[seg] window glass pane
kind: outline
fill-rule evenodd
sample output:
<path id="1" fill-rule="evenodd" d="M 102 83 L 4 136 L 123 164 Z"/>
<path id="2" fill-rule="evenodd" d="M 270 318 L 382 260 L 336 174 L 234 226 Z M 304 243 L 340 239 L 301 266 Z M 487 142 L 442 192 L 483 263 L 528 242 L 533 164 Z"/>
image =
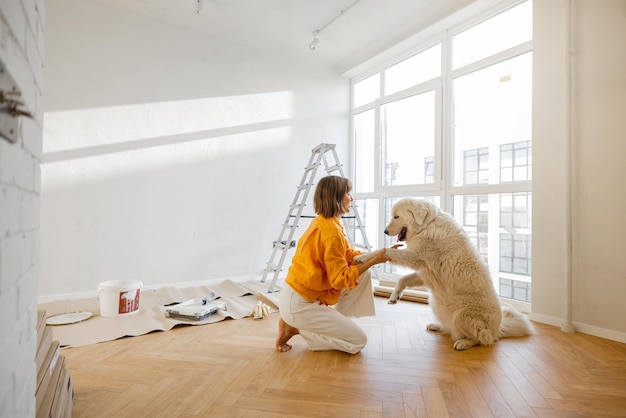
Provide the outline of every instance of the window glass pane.
<path id="1" fill-rule="evenodd" d="M 380 73 L 377 73 L 365 79 L 354 84 L 353 89 L 353 107 L 358 107 L 365 104 L 373 102 L 376 99 L 380 97 Z"/>
<path id="2" fill-rule="evenodd" d="M 441 72 L 441 44 L 437 45 L 387 68 L 385 72 L 385 94 L 391 94 L 434 78 L 440 76 Z"/>
<path id="3" fill-rule="evenodd" d="M 504 193 L 500 195 L 500 227 L 513 231 L 518 228 L 530 228 L 532 215 L 532 211 L 531 196 L 530 192 L 520 192 L 518 193 Z"/>
<path id="4" fill-rule="evenodd" d="M 515 282 L 514 293 L 511 299 L 526 301 L 528 300 L 528 296 L 527 287 L 524 282 Z"/>
<path id="5" fill-rule="evenodd" d="M 513 292 L 512 285 L 512 281 L 510 280 L 504 279 L 500 279 L 500 296 L 505 297 L 512 298 Z"/>
<path id="6" fill-rule="evenodd" d="M 465 172 L 464 184 L 468 185 L 477 184 L 478 182 L 478 173 L 476 172 L 467 172 L 466 174 Z"/>
<path id="7" fill-rule="evenodd" d="M 530 159 L 523 157 L 525 153 L 530 153 L 532 97 L 532 55 L 527 53 L 453 80 L 454 100 L 454 164 L 455 176 L 454 185 L 463 185 L 464 173 L 471 168 L 465 166 L 465 156 L 468 151 L 486 149 L 483 153 L 489 162 L 480 176 L 489 184 L 495 184 L 499 182 L 526 181 L 530 180 Z M 527 145 L 514 149 L 512 145 L 521 141 Z"/>
<path id="8" fill-rule="evenodd" d="M 517 194 L 513 194 L 513 199 L 514 205 L 517 209 L 518 208 L 526 209 L 527 206 L 528 196 L 526 193 L 515 193 Z"/>
<path id="9" fill-rule="evenodd" d="M 514 263 L 513 272 L 516 273 L 522 274 L 526 274 L 528 273 L 527 266 L 527 259 L 524 258 L 524 254 L 514 258 Z"/>
<path id="10" fill-rule="evenodd" d="M 488 184 L 489 180 L 489 161 L 488 148 L 480 148 L 478 173 L 479 179 L 479 184 Z"/>
<path id="11" fill-rule="evenodd" d="M 526 241 L 525 239 L 519 239 L 515 241 L 514 242 L 514 254 L 519 257 L 525 259 L 529 258 L 530 253 L 529 255 L 527 252 L 527 248 Z M 525 261 L 524 264 L 525 266 Z"/>
<path id="12" fill-rule="evenodd" d="M 513 144 L 501 145 L 501 167 L 500 169 L 501 183 L 517 181 L 531 181 L 531 158 L 529 158 L 531 154 L 531 141 L 521 141 Z M 511 146 L 513 147 L 513 151 L 511 152 Z"/>
<path id="13" fill-rule="evenodd" d="M 379 244 L 379 237 L 384 229 L 379 222 L 379 199 L 356 199 L 352 202 L 352 206 L 357 208 L 357 209 L 368 241 L 373 251 L 382 247 Z M 349 236 L 351 242 L 360 246 L 364 246 L 365 244 L 363 235 L 358 231 L 351 228 L 346 228 L 346 231 Z M 355 219 L 351 219 L 354 215 L 353 210 L 344 216 L 344 224 L 356 225 Z"/>
<path id="14" fill-rule="evenodd" d="M 355 188 L 355 192 L 370 192 L 374 190 L 374 177 L 375 173 L 373 169 L 374 162 L 375 120 L 375 110 L 372 109 L 365 112 L 360 113 L 354 116 L 354 134 L 355 154 L 359 157 L 354 159 L 355 169 L 355 179 L 354 184 Z"/>
<path id="15" fill-rule="evenodd" d="M 528 165 L 528 161 L 527 157 L 528 153 L 528 149 L 529 148 L 525 147 L 515 151 L 514 156 L 515 154 L 514 162 L 516 166 L 521 166 Z M 521 143 L 516 143 L 516 148 L 517 148 L 521 147 Z"/>
<path id="16" fill-rule="evenodd" d="M 452 213 L 457 221 L 468 235 L 472 243 L 478 250 L 486 263 L 489 257 L 488 247 L 489 243 L 489 195 L 484 194 L 478 195 L 456 195 L 453 199 L 453 209 Z"/>
<path id="17" fill-rule="evenodd" d="M 428 156 L 430 157 L 425 157 L 425 183 L 434 183 L 435 179 L 434 160 L 434 156 Z"/>
<path id="18" fill-rule="evenodd" d="M 512 272 L 512 259 L 511 257 L 501 256 L 500 259 L 500 271 L 505 272 Z"/>
<path id="19" fill-rule="evenodd" d="M 489 169 L 488 148 L 482 148 L 480 149 L 476 149 L 464 151 L 464 159 L 463 163 L 464 171 L 464 185 L 487 184 L 488 182 Z"/>
<path id="20" fill-rule="evenodd" d="M 509 236 L 501 236 L 500 241 L 500 250 L 501 256 L 505 257 L 509 257 L 513 254 L 513 250 L 512 243 Z M 504 271 L 508 271 L 510 270 L 506 270 Z"/>
<path id="21" fill-rule="evenodd" d="M 454 36 L 452 43 L 452 53 L 453 69 L 455 69 L 528 41 L 532 40 L 532 2 L 528 1 L 517 6 L 472 27 Z"/>
<path id="22" fill-rule="evenodd" d="M 513 164 L 512 159 L 512 151 L 508 150 L 502 150 L 500 156 L 501 154 L 501 167 L 504 168 L 512 167 Z M 503 146 L 500 148 L 502 149 L 505 147 Z"/>
<path id="23" fill-rule="evenodd" d="M 433 181 L 433 179 L 425 177 L 429 169 L 428 164 L 435 151 L 435 91 L 431 91 L 392 102 L 381 107 L 383 152 L 382 178 L 383 186 L 419 184 Z"/>
<path id="24" fill-rule="evenodd" d="M 465 165 L 468 172 L 472 171 L 476 171 L 478 168 L 477 154 L 477 150 L 471 150 L 465 152 Z"/>

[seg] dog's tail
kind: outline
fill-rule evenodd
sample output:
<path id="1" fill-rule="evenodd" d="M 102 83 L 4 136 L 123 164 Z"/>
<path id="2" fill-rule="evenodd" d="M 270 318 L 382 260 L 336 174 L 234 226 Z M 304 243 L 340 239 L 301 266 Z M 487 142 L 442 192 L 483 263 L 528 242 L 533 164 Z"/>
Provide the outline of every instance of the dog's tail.
<path id="1" fill-rule="evenodd" d="M 526 317 L 521 313 L 510 305 L 502 303 L 502 319 L 498 333 L 497 339 L 509 337 L 519 337 L 532 334 L 530 323 Z"/>

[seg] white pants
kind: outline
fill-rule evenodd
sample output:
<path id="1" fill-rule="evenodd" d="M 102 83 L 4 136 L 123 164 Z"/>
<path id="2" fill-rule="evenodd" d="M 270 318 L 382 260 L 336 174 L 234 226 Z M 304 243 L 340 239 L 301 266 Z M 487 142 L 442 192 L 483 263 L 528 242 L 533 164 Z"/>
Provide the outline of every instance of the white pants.
<path id="1" fill-rule="evenodd" d="M 298 329 L 300 334 L 313 351 L 337 350 L 353 354 L 357 353 L 365 347 L 367 338 L 363 330 L 347 316 L 355 317 L 370 316 L 375 315 L 375 311 L 371 280 L 371 274 L 369 270 L 358 277 L 358 285 L 352 290 L 344 289 L 341 293 L 337 304 L 333 306 L 327 306 L 317 301 L 310 302 L 303 298 L 286 284 L 280 292 L 279 307 L 281 316 L 286 323 Z"/>

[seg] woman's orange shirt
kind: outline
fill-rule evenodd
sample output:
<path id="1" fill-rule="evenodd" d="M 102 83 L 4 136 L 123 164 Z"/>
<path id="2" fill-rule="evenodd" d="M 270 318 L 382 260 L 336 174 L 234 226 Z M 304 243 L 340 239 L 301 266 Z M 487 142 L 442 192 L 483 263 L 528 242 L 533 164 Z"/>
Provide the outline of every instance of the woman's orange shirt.
<path id="1" fill-rule="evenodd" d="M 344 288 L 353 289 L 357 284 L 358 270 L 354 262 L 354 257 L 362 252 L 358 250 L 354 250 L 347 240 L 344 228 L 337 217 L 326 218 L 318 215 L 311 223 L 300 239 L 285 282 L 304 298 L 312 302 L 317 300 L 327 305 L 333 305 L 337 303 L 341 292 Z"/>

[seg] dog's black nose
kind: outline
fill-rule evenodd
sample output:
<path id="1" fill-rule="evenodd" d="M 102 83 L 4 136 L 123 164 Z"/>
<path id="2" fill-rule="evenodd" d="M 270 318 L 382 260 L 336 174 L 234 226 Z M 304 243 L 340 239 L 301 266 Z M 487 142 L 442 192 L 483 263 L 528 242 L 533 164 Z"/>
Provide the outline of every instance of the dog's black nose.
<path id="1" fill-rule="evenodd" d="M 385 228 L 384 233 L 387 235 L 389 235 L 388 232 L 387 228 L 386 230 Z"/>

